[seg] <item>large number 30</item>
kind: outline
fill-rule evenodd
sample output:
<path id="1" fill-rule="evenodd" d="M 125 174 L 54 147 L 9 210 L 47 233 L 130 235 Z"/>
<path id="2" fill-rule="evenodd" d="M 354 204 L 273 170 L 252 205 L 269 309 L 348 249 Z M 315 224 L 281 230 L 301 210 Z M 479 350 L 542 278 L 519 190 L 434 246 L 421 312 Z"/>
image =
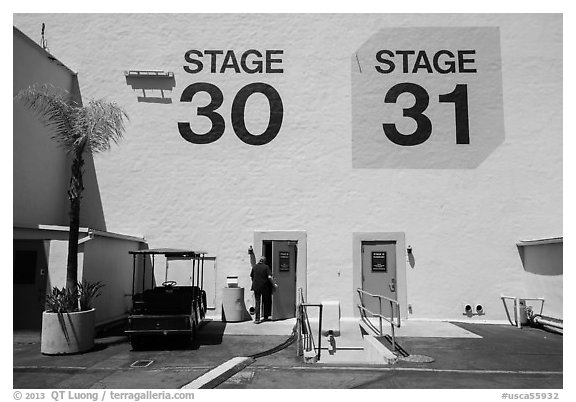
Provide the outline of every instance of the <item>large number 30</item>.
<path id="1" fill-rule="evenodd" d="M 430 136 L 432 132 L 432 124 L 429 118 L 423 113 L 427 108 L 429 104 L 429 96 L 427 91 L 422 87 L 413 83 L 399 83 L 391 88 L 386 94 L 384 103 L 395 103 L 400 95 L 404 93 L 409 93 L 414 96 L 415 102 L 413 106 L 403 110 L 403 116 L 411 118 L 416 122 L 417 126 L 415 131 L 411 134 L 405 135 L 400 133 L 397 129 L 395 123 L 384 123 L 383 128 L 385 135 L 393 142 L 398 145 L 405 146 L 412 146 L 424 143 Z M 454 103 L 455 108 L 456 144 L 469 144 L 469 129 L 468 112 L 467 85 L 458 83 L 452 93 L 439 95 L 439 102 L 444 103 Z"/>
<path id="2" fill-rule="evenodd" d="M 261 145 L 269 143 L 276 137 L 281 127 L 283 118 L 283 105 L 280 95 L 272 86 L 264 83 L 252 83 L 244 87 L 238 92 L 233 101 L 231 113 L 231 118 L 234 131 L 243 142 L 250 145 Z M 195 94 L 199 92 L 207 92 L 210 96 L 210 104 L 197 108 L 197 114 L 208 118 L 212 125 L 209 131 L 203 134 L 199 134 L 193 131 L 189 122 L 178 122 L 178 128 L 181 135 L 185 140 L 195 144 L 207 144 L 218 140 L 223 134 L 225 130 L 224 117 L 215 111 L 223 104 L 223 94 L 217 86 L 206 82 L 200 82 L 189 85 L 181 94 L 181 102 L 191 102 Z M 245 109 L 248 98 L 255 93 L 262 93 L 269 100 L 270 112 L 269 122 L 265 131 L 259 135 L 250 134 L 245 123 Z"/>

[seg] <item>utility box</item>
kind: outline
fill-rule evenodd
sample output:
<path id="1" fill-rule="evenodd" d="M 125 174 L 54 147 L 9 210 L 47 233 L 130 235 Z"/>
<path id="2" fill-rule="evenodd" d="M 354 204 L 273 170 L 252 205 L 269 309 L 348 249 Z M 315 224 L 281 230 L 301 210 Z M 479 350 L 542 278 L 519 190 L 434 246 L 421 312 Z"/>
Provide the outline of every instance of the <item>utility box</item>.
<path id="1" fill-rule="evenodd" d="M 244 287 L 227 287 L 222 289 L 222 321 L 227 322 L 236 322 L 245 321 L 249 316 L 246 310 L 244 299 Z"/>
<path id="2" fill-rule="evenodd" d="M 340 336 L 340 319 L 341 315 L 340 308 L 340 301 L 323 301 L 322 304 L 322 335 L 326 336 L 331 334 L 334 336 Z"/>

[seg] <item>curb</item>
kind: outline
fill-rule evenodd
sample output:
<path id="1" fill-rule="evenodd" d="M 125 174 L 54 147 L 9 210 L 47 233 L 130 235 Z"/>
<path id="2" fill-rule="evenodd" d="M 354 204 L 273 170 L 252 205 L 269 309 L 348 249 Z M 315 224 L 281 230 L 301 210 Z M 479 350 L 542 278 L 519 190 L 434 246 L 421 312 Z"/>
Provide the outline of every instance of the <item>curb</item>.
<path id="1" fill-rule="evenodd" d="M 251 357 L 235 357 L 209 371 L 191 382 L 182 386 L 181 389 L 211 389 L 216 387 L 232 376 L 253 363 L 255 359 Z"/>

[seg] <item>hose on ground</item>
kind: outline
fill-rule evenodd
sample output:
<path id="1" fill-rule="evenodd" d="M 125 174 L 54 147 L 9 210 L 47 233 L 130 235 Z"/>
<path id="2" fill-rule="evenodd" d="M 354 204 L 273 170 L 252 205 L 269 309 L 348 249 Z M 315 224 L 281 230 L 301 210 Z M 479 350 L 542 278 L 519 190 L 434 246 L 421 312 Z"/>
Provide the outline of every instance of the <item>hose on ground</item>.
<path id="1" fill-rule="evenodd" d="M 293 329 L 292 333 L 288 339 L 281 344 L 278 345 L 272 348 L 262 352 L 247 356 L 255 359 L 273 354 L 278 352 L 286 348 L 295 342 L 297 336 L 296 331 L 297 333 L 296 324 Z"/>

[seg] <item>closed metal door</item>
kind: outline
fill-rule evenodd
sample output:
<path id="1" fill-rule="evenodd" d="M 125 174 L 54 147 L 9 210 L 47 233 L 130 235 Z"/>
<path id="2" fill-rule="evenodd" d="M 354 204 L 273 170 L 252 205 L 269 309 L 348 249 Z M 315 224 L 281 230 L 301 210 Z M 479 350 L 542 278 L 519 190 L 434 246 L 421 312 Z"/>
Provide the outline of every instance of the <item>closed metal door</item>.
<path id="1" fill-rule="evenodd" d="M 397 301 L 396 254 L 396 242 L 362 242 L 362 289 L 367 292 L 387 297 Z M 378 298 L 364 295 L 364 306 L 374 313 L 380 313 L 384 316 L 391 317 L 391 306 L 389 301 L 382 300 L 381 307 Z"/>
<path id="2" fill-rule="evenodd" d="M 273 278 L 278 285 L 278 289 L 272 293 L 272 320 L 292 318 L 296 316 L 296 265 L 297 249 L 296 242 L 290 241 L 272 241 L 272 261 L 271 266 Z"/>

